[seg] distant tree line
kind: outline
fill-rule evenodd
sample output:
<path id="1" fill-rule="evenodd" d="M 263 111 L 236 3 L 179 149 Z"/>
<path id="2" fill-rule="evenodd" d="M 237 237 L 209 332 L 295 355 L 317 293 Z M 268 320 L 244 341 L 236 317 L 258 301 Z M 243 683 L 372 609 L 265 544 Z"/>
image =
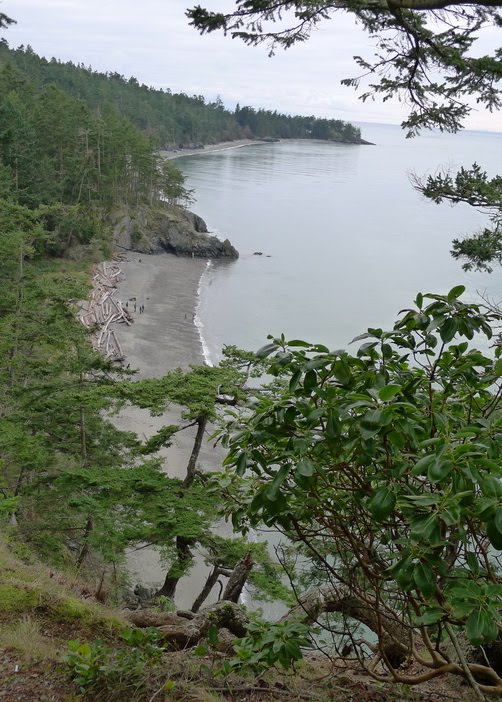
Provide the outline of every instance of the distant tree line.
<path id="1" fill-rule="evenodd" d="M 344 142 L 360 142 L 360 130 L 340 120 L 330 120 L 282 114 L 273 111 L 237 106 L 235 112 L 226 109 L 219 98 L 210 103 L 201 95 L 188 96 L 184 93 L 173 93 L 169 90 L 155 89 L 139 83 L 135 77 L 127 78 L 115 72 L 101 73 L 83 65 L 60 61 L 54 58 L 49 61 L 38 56 L 30 46 L 10 49 L 5 41 L 0 44 L 0 63 L 10 62 L 28 76 L 39 89 L 52 85 L 81 100 L 92 110 L 102 109 L 111 104 L 121 118 L 126 118 L 163 148 L 173 148 L 214 143 L 245 138 L 287 138 L 326 139 Z"/>
<path id="2" fill-rule="evenodd" d="M 317 139 L 351 143 L 358 142 L 361 138 L 360 130 L 349 123 L 336 119 L 323 119 L 312 116 L 290 116 L 273 111 L 260 109 L 256 110 L 251 107 L 242 107 L 238 104 L 235 111 L 235 118 L 240 127 L 246 130 L 247 134 L 251 137 L 293 139 Z"/>

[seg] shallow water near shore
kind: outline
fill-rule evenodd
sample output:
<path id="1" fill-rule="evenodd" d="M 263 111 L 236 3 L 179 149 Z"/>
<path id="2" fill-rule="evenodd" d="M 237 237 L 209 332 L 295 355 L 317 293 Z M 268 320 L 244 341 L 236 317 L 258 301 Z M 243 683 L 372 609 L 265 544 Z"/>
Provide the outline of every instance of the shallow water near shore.
<path id="1" fill-rule="evenodd" d="M 362 125 L 362 137 L 376 143 L 373 147 L 304 142 L 287 142 L 256 145 L 177 160 L 197 198 L 192 207 L 222 239 L 228 237 L 242 254 L 236 262 L 213 262 L 202 274 L 198 315 L 207 358 L 216 363 L 225 342 L 254 350 L 266 343 L 266 335 L 284 332 L 287 338 L 302 338 L 327 344 L 333 348 L 346 347 L 350 340 L 369 326 L 391 326 L 399 310 L 410 306 L 418 291 L 444 293 L 457 284 L 465 284 L 469 298 L 476 299 L 478 290 L 498 300 L 502 298 L 501 272 L 492 273 L 465 273 L 449 253 L 452 239 L 472 233 L 487 223 L 487 217 L 466 205 L 432 204 L 415 191 L 410 182 L 410 172 L 422 177 L 439 169 L 468 167 L 476 161 L 493 176 L 497 171 L 502 151 L 502 133 L 464 132 L 453 136 L 432 132 L 408 141 L 398 126 Z"/>

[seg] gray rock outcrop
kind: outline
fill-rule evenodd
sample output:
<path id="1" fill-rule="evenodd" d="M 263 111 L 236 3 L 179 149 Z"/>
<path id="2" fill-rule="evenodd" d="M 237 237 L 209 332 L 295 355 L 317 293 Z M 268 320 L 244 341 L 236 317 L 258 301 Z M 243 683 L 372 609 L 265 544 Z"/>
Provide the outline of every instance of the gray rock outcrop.
<path id="1" fill-rule="evenodd" d="M 120 210 L 112 218 L 115 244 L 120 248 L 148 254 L 170 253 L 180 256 L 191 256 L 207 258 L 223 258 L 234 259 L 240 256 L 228 239 L 222 241 L 208 232 L 206 224 L 203 219 L 194 213 L 177 207 L 166 206 L 140 207 Z"/>

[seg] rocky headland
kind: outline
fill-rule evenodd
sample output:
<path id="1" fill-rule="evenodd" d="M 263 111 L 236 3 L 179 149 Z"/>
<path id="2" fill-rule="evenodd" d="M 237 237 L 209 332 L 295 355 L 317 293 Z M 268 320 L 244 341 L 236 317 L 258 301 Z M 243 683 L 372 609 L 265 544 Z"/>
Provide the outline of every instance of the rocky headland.
<path id="1" fill-rule="evenodd" d="M 179 256 L 218 259 L 236 259 L 240 255 L 228 239 L 222 241 L 208 232 L 207 226 L 203 219 L 194 213 L 181 207 L 162 206 L 125 208 L 115 213 L 112 219 L 114 244 L 120 249 L 147 254 L 169 253 Z"/>

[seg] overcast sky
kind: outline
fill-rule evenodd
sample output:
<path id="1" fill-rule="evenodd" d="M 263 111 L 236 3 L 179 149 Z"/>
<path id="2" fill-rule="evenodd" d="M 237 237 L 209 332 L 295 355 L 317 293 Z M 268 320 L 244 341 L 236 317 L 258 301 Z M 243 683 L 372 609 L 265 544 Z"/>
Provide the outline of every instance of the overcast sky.
<path id="1" fill-rule="evenodd" d="M 133 75 L 141 82 L 150 86 L 201 95 L 212 101 L 219 95 L 227 107 L 234 108 L 237 103 L 292 113 L 341 118 L 348 121 L 399 123 L 406 112 L 398 102 L 361 102 L 353 89 L 339 85 L 342 78 L 357 75 L 357 68 L 351 58 L 355 53 L 371 58 L 373 45 L 370 39 L 355 26 L 351 18 L 341 13 L 314 32 L 310 41 L 269 58 L 265 46 L 247 47 L 242 42 L 218 35 L 201 36 L 188 25 L 185 9 L 199 3 L 217 11 L 233 5 L 229 0 L 122 0 L 0 0 L 0 10 L 18 22 L 2 34 L 12 47 L 29 44 L 40 55 L 81 63 L 100 71 L 115 71 L 127 77 Z M 482 110 L 474 113 L 466 126 L 476 129 L 502 130 L 502 116 Z M 494 45 L 496 30 L 489 30 L 487 41 Z"/>

